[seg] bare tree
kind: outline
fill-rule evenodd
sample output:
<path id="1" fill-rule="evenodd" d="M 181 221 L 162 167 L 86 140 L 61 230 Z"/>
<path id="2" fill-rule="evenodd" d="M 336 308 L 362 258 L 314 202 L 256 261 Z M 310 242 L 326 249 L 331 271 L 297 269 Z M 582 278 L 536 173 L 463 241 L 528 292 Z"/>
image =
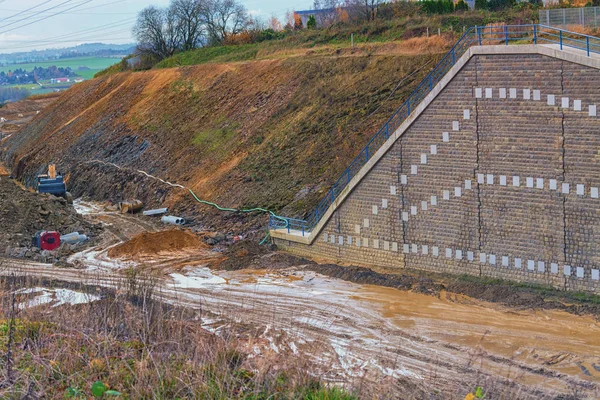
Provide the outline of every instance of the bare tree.
<path id="1" fill-rule="evenodd" d="M 314 0 L 313 5 L 313 10 L 319 10 L 319 13 L 315 13 L 315 17 L 317 21 L 318 26 L 322 27 L 326 27 L 330 26 L 338 21 L 339 10 L 340 6 L 340 0 Z"/>
<path id="2" fill-rule="evenodd" d="M 234 0 L 201 0 L 200 13 L 207 30 L 209 41 L 213 43 L 222 43 L 230 35 L 236 35 L 246 29 L 250 21 L 248 14 L 244 6 Z"/>
<path id="3" fill-rule="evenodd" d="M 141 11 L 138 15 L 136 23 L 133 28 L 133 32 L 138 44 L 138 50 L 143 54 L 148 54 L 153 56 L 160 60 L 170 56 L 179 48 L 180 40 L 178 25 L 175 17 L 169 10 L 156 8 L 158 7 L 150 6 Z"/>
<path id="4" fill-rule="evenodd" d="M 382 2 L 382 0 L 346 0 L 346 7 L 350 12 L 350 13 L 353 18 L 364 20 L 375 20 L 377 16 L 378 7 Z"/>
<path id="5" fill-rule="evenodd" d="M 181 50 L 186 51 L 200 47 L 205 44 L 205 28 L 201 16 L 201 3 L 197 0 L 173 0 L 170 5 L 169 10 L 170 14 L 175 18 L 178 32 L 178 37 L 182 43 L 179 44 Z"/>

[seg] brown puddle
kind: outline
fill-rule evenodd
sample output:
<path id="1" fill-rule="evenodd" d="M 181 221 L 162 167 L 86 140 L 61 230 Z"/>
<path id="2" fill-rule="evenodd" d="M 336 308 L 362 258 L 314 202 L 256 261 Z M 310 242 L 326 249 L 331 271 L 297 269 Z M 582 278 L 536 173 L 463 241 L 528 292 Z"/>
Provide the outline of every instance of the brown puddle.
<path id="1" fill-rule="evenodd" d="M 514 310 L 463 296 L 449 295 L 442 293 L 439 298 L 431 296 L 371 285 L 364 285 L 353 298 L 371 303 L 379 310 L 382 315 L 396 326 L 411 333 L 470 349 L 482 349 L 491 354 L 513 360 L 554 370 L 588 380 L 600 380 L 600 349 L 600 324 L 589 316 L 579 316 L 556 310 Z"/>

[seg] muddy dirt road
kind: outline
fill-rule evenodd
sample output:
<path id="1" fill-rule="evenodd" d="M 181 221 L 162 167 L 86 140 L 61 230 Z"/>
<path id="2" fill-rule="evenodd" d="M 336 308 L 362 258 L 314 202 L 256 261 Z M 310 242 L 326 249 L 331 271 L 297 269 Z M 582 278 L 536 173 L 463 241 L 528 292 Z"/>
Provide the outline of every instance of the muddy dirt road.
<path id="1" fill-rule="evenodd" d="M 221 255 L 206 248 L 193 252 L 162 254 L 143 262 L 165 271 L 158 295 L 165 301 L 203 310 L 203 326 L 216 333 L 233 326 L 241 334 L 253 337 L 252 351 L 256 357 L 266 356 L 270 352 L 289 354 L 290 361 L 301 354 L 313 360 L 312 372 L 332 381 L 359 383 L 361 379 L 374 379 L 382 382 L 382 393 L 395 391 L 411 382 L 445 393 L 453 393 L 458 398 L 475 385 L 502 385 L 507 379 L 519 385 L 506 388 L 507 398 L 554 398 L 560 394 L 584 398 L 598 398 L 600 394 L 600 323 L 590 316 L 580 316 L 552 310 L 515 310 L 444 292 L 438 297 L 369 285 L 361 285 L 326 277 L 298 266 L 275 270 L 210 271 L 205 264 Z M 135 234 L 157 228 L 133 217 L 103 211 L 93 205 L 79 203 L 79 210 L 108 224 L 113 236 L 101 246 L 73 256 L 71 261 L 83 269 L 57 268 L 48 265 L 25 262 L 5 263 L 7 272 L 40 276 L 71 282 L 78 282 L 111 287 L 122 287 L 125 268 L 136 264 L 132 261 L 116 260 L 107 257 L 108 249 Z"/>

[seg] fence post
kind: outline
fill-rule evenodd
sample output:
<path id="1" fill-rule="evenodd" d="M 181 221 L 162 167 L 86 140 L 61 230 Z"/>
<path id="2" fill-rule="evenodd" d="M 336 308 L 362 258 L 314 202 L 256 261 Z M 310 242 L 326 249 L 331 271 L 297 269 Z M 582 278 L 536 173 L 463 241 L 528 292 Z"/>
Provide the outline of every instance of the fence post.
<path id="1" fill-rule="evenodd" d="M 586 37 L 586 44 L 587 54 L 588 58 L 590 56 L 590 52 L 589 37 Z"/>
<path id="2" fill-rule="evenodd" d="M 411 112 L 410 101 L 410 99 L 408 99 L 407 102 L 407 115 L 409 116 Z"/>
<path id="3" fill-rule="evenodd" d="M 366 162 L 368 162 L 369 158 L 369 149 L 368 144 L 365 148 Z"/>
<path id="4" fill-rule="evenodd" d="M 429 81 L 430 91 L 434 90 L 433 89 L 433 78 L 431 73 L 430 72 L 429 79 L 430 77 Z"/>
<path id="5" fill-rule="evenodd" d="M 452 55 L 452 64 L 454 65 L 456 62 L 455 54 L 455 50 L 453 47 L 451 51 Z"/>
<path id="6" fill-rule="evenodd" d="M 476 29 L 477 29 L 478 43 L 480 47 L 482 44 L 481 33 L 481 29 L 478 25 Z"/>
<path id="7" fill-rule="evenodd" d="M 509 41 L 508 28 L 505 24 L 504 31 L 505 29 L 505 38 L 506 44 L 508 47 Z"/>
<path id="8" fill-rule="evenodd" d="M 386 123 L 386 139 L 390 138 L 389 137 L 389 123 Z"/>
<path id="9" fill-rule="evenodd" d="M 563 29 L 566 29 L 566 9 L 562 9 L 563 13 Z"/>
<path id="10" fill-rule="evenodd" d="M 537 44 L 537 25 L 534 25 L 534 44 Z"/>
<path id="11" fill-rule="evenodd" d="M 563 34 L 562 30 L 560 31 L 559 32 L 560 48 L 561 51 L 563 48 Z"/>

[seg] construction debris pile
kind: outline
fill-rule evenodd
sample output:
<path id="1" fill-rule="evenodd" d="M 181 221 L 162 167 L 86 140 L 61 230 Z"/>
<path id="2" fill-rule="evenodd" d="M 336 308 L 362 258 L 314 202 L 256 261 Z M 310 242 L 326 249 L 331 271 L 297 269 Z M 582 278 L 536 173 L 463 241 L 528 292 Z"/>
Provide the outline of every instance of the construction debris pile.
<path id="1" fill-rule="evenodd" d="M 0 249 L 4 249 L 4 255 L 12 257 L 30 258 L 37 261 L 48 262 L 54 262 L 63 261 L 71 253 L 83 247 L 94 243 L 94 238 L 97 238 L 103 229 L 101 225 L 89 222 L 76 212 L 74 208 L 63 198 L 47 194 L 39 194 L 24 190 L 13 181 L 5 177 L 0 177 Z M 79 237 L 85 234 L 87 241 L 67 240 L 56 250 L 48 251 L 35 246 L 32 240 L 40 231 L 57 232 L 61 235 L 66 235 L 77 232 Z"/>

